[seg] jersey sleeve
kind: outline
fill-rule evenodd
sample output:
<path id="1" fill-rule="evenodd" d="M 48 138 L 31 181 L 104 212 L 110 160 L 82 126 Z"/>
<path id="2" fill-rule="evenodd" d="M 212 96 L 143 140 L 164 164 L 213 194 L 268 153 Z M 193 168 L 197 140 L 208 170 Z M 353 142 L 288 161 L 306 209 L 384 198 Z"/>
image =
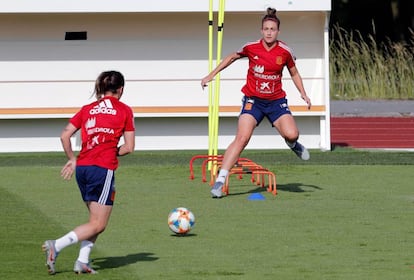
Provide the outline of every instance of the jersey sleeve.
<path id="1" fill-rule="evenodd" d="M 245 44 L 244 44 L 236 53 L 242 57 L 244 57 L 248 56 L 248 46 L 252 44 L 252 42 L 250 42 Z"/>
<path id="2" fill-rule="evenodd" d="M 292 53 L 290 52 L 288 52 L 287 58 L 286 65 L 289 69 L 295 66 L 296 65 L 295 60 L 296 59 Z"/>
<path id="3" fill-rule="evenodd" d="M 72 125 L 73 124 L 77 129 L 81 128 L 82 122 L 82 114 L 83 108 L 74 115 L 69 121 Z"/>
<path id="4" fill-rule="evenodd" d="M 239 49 L 236 53 L 242 57 L 243 57 L 247 56 L 245 50 L 244 45 L 243 47 Z"/>

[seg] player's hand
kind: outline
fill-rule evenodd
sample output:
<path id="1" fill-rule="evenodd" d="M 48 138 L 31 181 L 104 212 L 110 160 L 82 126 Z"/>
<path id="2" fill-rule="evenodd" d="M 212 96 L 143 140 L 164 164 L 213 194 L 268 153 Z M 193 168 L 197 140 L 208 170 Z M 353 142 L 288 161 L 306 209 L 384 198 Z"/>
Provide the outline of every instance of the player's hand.
<path id="1" fill-rule="evenodd" d="M 307 104 L 308 110 L 310 110 L 312 105 L 311 102 L 310 98 L 306 95 L 304 96 L 302 96 L 302 98 Z"/>
<path id="2" fill-rule="evenodd" d="M 201 81 L 201 86 L 204 91 L 205 86 L 206 88 L 207 86 L 207 85 L 211 80 L 212 79 L 208 76 L 204 77 Z"/>
<path id="3" fill-rule="evenodd" d="M 68 160 L 68 161 L 64 166 L 61 171 L 61 177 L 66 180 L 70 180 L 72 177 L 75 171 L 76 165 L 76 159 L 70 159 L 72 160 Z"/>

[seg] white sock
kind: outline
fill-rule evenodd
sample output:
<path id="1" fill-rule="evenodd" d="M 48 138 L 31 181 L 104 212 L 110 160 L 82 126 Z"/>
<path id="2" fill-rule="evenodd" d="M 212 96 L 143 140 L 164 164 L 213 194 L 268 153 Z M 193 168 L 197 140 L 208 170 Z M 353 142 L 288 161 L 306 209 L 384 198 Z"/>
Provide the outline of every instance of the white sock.
<path id="1" fill-rule="evenodd" d="M 218 176 L 216 180 L 216 182 L 219 182 L 224 183 L 229 172 L 228 170 L 221 169 Z"/>
<path id="2" fill-rule="evenodd" d="M 81 242 L 81 247 L 79 253 L 78 259 L 77 260 L 83 263 L 89 263 L 89 256 L 92 249 L 94 245 L 94 243 L 88 240 L 85 240 Z"/>
<path id="3" fill-rule="evenodd" d="M 78 238 L 75 232 L 73 230 L 62 237 L 56 240 L 55 244 L 55 248 L 57 252 L 59 252 L 66 247 L 74 244 L 78 242 Z"/>
<path id="4" fill-rule="evenodd" d="M 289 148 L 294 148 L 296 145 L 296 141 L 294 142 L 290 142 L 285 140 L 285 141 Z"/>

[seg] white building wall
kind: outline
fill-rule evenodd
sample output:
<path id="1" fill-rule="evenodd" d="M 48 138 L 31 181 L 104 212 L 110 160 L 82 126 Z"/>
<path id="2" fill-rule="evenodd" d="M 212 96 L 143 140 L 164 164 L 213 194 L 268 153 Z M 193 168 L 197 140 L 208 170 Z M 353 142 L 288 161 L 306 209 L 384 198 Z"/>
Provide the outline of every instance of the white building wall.
<path id="1" fill-rule="evenodd" d="M 117 13 L 140 12 L 203 12 L 208 10 L 209 0 L 156 0 L 148 1 L 126 0 L 73 0 L 69 1 L 65 0 L 23 0 L 15 1 L 9 0 L 2 4 L 1 11 L 5 13 L 86 13 L 95 12 Z M 226 11 L 263 11 L 269 6 L 274 7 L 281 11 L 330 11 L 331 5 L 330 0 L 230 0 L 226 0 Z M 214 10 L 217 10 L 219 1 L 213 1 Z"/>
<path id="2" fill-rule="evenodd" d="M 0 10 L 0 67 L 7 70 L 0 75 L 0 90 L 2 101 L 0 105 L 0 152 L 25 151 L 54 151 L 61 150 L 59 139 L 60 131 L 77 108 L 91 101 L 95 79 L 100 72 L 112 69 L 121 71 L 127 79 L 123 101 L 134 107 L 137 131 L 137 149 L 203 149 L 208 147 L 207 120 L 205 112 L 176 112 L 167 108 L 208 106 L 208 93 L 201 90 L 200 81 L 208 72 L 207 1 L 153 1 L 145 4 L 140 1 L 125 1 L 121 6 L 119 1 L 44 1 L 27 1 L 26 5 L 17 5 L 17 1 L 9 1 Z M 325 23 L 330 6 L 329 1 L 316 1 L 310 6 L 307 1 L 245 1 L 227 0 L 226 7 L 223 49 L 223 56 L 240 48 L 244 43 L 260 38 L 260 21 L 266 7 L 274 3 L 282 23 L 280 38 L 292 48 L 297 58 L 297 65 L 314 105 L 323 109 L 309 112 L 299 109 L 294 112 L 301 132 L 301 141 L 311 148 L 329 149 L 330 144 L 320 132 L 326 130 L 327 113 L 329 109 L 329 93 L 327 87 Z M 241 96 L 240 89 L 243 85 L 247 69 L 247 61 L 238 61 L 221 73 L 221 105 L 236 108 L 227 113 L 221 112 L 219 144 L 219 149 L 225 149 L 234 136 Z M 263 122 L 256 132 L 247 148 L 285 148 L 283 141 L 267 123 Z M 304 104 L 286 72 L 283 82 L 291 105 L 301 109 Z M 87 31 L 87 41 L 64 41 L 65 33 L 73 31 Z M 110 13 L 102 7 L 115 9 Z"/>

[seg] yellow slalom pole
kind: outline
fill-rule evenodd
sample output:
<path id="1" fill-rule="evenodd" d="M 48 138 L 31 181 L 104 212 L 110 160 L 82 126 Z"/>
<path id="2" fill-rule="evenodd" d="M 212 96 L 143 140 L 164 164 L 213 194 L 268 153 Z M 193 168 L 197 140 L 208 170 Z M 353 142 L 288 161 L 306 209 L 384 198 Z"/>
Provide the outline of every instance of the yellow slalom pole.
<path id="1" fill-rule="evenodd" d="M 208 143 L 209 147 L 208 148 L 208 154 L 210 157 L 213 153 L 214 140 L 213 135 L 213 106 L 214 108 L 213 99 L 214 101 L 213 94 L 213 87 L 212 85 L 208 87 Z M 208 57 L 209 61 L 208 66 L 208 72 L 210 73 L 213 69 L 213 0 L 209 0 L 209 4 L 208 25 Z M 208 168 L 210 171 L 211 167 L 211 163 L 209 160 Z"/>
<path id="2" fill-rule="evenodd" d="M 213 125 L 214 144 L 213 149 L 213 156 L 217 156 L 218 150 L 218 142 L 219 120 L 219 116 L 220 94 L 220 72 L 216 76 L 215 85 L 213 119 L 214 124 Z M 216 62 L 217 66 L 221 61 L 222 45 L 224 21 L 225 4 L 225 0 L 219 0 L 218 22 L 217 45 L 217 57 Z"/>

